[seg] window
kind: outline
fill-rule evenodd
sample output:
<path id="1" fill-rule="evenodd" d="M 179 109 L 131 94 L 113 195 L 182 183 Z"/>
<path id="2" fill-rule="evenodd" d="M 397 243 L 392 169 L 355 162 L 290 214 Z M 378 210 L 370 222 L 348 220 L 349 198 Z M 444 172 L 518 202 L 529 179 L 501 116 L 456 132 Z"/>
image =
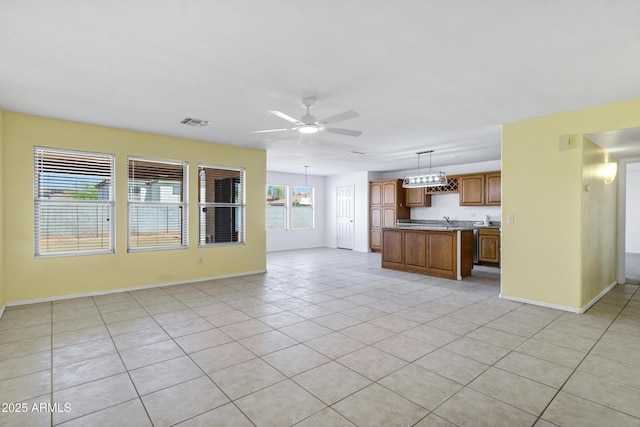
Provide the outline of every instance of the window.
<path id="1" fill-rule="evenodd" d="M 128 167 L 128 248 L 131 251 L 182 248 L 187 248 L 187 164 L 183 162 L 164 161 L 134 158 L 129 158 Z"/>
<path id="2" fill-rule="evenodd" d="M 313 213 L 314 201 L 314 191 L 313 187 L 303 187 L 276 185 L 267 185 L 266 198 L 266 225 L 267 229 L 276 230 L 289 230 L 312 229 L 314 226 L 314 217 Z"/>
<path id="3" fill-rule="evenodd" d="M 199 245 L 206 245 L 224 243 L 245 243 L 245 206 L 244 169 L 200 165 L 198 169 L 199 183 Z"/>
<path id="4" fill-rule="evenodd" d="M 114 228 L 113 224 L 114 212 L 114 155 L 62 150 L 35 147 L 34 151 L 35 251 L 36 256 L 114 253 Z"/>
<path id="5" fill-rule="evenodd" d="M 277 185 L 267 185 L 266 192 L 266 229 L 281 230 L 287 229 L 287 186 Z"/>
<path id="6" fill-rule="evenodd" d="M 313 206 L 314 196 L 312 187 L 292 187 L 291 196 L 291 229 L 312 229 L 314 224 Z"/>

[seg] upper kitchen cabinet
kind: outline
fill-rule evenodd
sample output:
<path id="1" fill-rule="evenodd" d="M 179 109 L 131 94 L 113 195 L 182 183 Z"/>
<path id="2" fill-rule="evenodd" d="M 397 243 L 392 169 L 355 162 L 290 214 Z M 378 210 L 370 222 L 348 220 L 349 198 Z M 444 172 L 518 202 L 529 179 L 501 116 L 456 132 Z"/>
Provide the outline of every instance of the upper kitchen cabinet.
<path id="1" fill-rule="evenodd" d="M 406 207 L 431 207 L 431 195 L 426 193 L 425 188 L 423 187 L 421 188 L 409 188 L 405 189 Z"/>
<path id="2" fill-rule="evenodd" d="M 491 205 L 495 206 L 501 204 L 501 171 L 487 173 L 463 175 L 459 176 L 459 202 L 460 206 L 480 206 Z"/>
<path id="3" fill-rule="evenodd" d="M 474 174 L 470 175 L 462 175 L 459 179 L 459 202 L 460 206 L 480 206 L 485 205 L 485 186 L 486 178 L 485 174 Z"/>
<path id="4" fill-rule="evenodd" d="M 370 206 L 405 207 L 405 197 L 404 190 L 402 186 L 402 180 L 398 179 L 394 179 L 390 180 L 384 180 L 372 181 L 370 184 Z"/>
<path id="5" fill-rule="evenodd" d="M 486 204 L 488 205 L 497 206 L 501 205 L 501 171 L 486 173 Z"/>

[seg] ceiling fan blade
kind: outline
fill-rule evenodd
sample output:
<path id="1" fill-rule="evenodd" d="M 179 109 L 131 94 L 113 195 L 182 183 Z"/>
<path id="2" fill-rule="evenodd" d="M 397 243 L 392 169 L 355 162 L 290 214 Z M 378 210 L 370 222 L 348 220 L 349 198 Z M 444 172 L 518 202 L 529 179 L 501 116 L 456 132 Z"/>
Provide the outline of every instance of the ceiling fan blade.
<path id="1" fill-rule="evenodd" d="M 249 132 L 252 133 L 265 133 L 272 132 L 287 131 L 297 129 L 295 128 L 280 128 L 282 129 L 277 129 L 261 130 Z"/>
<path id="2" fill-rule="evenodd" d="M 320 121 L 322 123 L 329 124 L 347 120 L 359 117 L 359 115 L 356 111 L 349 110 L 326 118 Z"/>
<path id="3" fill-rule="evenodd" d="M 323 130 L 327 132 L 332 133 L 356 137 L 362 134 L 362 131 L 358 131 L 354 130 L 337 128 L 323 128 Z"/>
<path id="4" fill-rule="evenodd" d="M 294 123 L 298 125 L 302 125 L 303 123 L 296 119 L 279 111 L 275 110 L 266 110 L 270 113 L 274 115 L 290 122 Z"/>

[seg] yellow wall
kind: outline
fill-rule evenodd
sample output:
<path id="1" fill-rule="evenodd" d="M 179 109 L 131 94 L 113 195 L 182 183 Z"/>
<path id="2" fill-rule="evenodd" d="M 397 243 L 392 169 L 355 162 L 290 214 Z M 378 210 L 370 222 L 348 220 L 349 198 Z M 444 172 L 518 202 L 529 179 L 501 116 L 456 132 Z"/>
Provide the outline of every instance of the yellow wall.
<path id="1" fill-rule="evenodd" d="M 266 153 L 262 151 L 70 122 L 5 112 L 4 117 L 4 177 L 12 177 L 2 185 L 4 207 L 11 206 L 4 213 L 4 298 L 6 302 L 11 302 L 163 283 L 177 282 L 209 277 L 266 270 L 266 244 L 264 200 L 264 190 L 266 183 Z M 34 258 L 33 195 L 33 146 L 111 153 L 116 156 L 116 254 L 46 258 Z M 128 155 L 161 159 L 188 161 L 189 167 L 189 179 L 188 249 L 127 253 L 127 159 Z M 197 163 L 242 167 L 246 169 L 247 194 L 246 225 L 246 244 L 205 248 L 198 248 Z M 198 257 L 203 257 L 203 264 L 198 263 Z"/>
<path id="2" fill-rule="evenodd" d="M 3 216 L 3 176 L 4 172 L 3 151 L 4 144 L 3 143 L 3 124 L 4 112 L 0 107 L 0 312 L 5 302 L 4 295 L 4 273 L 3 252 L 4 245 L 3 232 L 4 227 Z"/>
<path id="3" fill-rule="evenodd" d="M 640 99 L 617 103 L 503 125 L 502 148 L 502 296 L 579 310 L 615 280 L 616 222 L 616 184 L 606 186 L 595 178 L 592 172 L 595 164 L 601 163 L 605 154 L 584 138 L 584 134 L 640 126 Z M 559 150 L 559 137 L 566 134 L 571 135 L 573 148 Z M 584 192 L 584 185 L 591 183 L 591 193 Z M 509 216 L 513 216 L 513 224 L 508 223 Z"/>

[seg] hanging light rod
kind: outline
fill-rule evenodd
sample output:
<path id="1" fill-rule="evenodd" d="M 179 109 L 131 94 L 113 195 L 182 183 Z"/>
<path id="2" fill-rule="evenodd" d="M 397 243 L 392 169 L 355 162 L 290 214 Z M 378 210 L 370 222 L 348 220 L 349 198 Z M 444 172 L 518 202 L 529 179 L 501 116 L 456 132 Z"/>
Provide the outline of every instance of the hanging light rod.
<path id="1" fill-rule="evenodd" d="M 415 153 L 418 155 L 418 174 L 409 175 L 405 176 L 403 183 L 403 188 L 416 188 L 425 187 L 444 186 L 448 184 L 447 178 L 445 173 L 440 171 L 435 173 L 431 171 L 431 156 L 434 150 L 428 150 Z M 429 153 L 429 174 L 422 174 L 420 168 L 420 155 Z"/>

